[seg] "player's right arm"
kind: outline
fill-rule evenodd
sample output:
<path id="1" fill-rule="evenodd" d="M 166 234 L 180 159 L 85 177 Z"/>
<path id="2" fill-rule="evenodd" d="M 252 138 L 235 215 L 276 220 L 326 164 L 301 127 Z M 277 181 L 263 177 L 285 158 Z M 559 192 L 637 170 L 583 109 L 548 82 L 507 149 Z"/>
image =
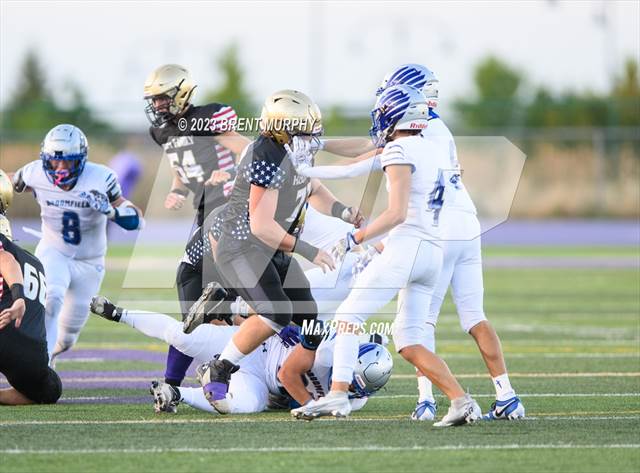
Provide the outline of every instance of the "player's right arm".
<path id="1" fill-rule="evenodd" d="M 188 195 L 189 191 L 185 185 L 182 182 L 176 171 L 172 167 L 173 178 L 170 191 L 166 196 L 164 205 L 166 209 L 171 210 L 178 210 L 182 208 L 186 200 L 186 196 Z"/>
<path id="2" fill-rule="evenodd" d="M 311 395 L 306 389 L 303 382 L 303 375 L 312 368 L 315 358 L 315 351 L 306 349 L 302 345 L 298 345 L 292 352 L 280 368 L 277 375 L 279 381 L 292 398 L 302 406 L 312 399 Z"/>
<path id="3" fill-rule="evenodd" d="M 0 274 L 10 289 L 14 301 L 11 307 L 9 307 L 0 312 L 0 331 L 14 320 L 17 329 L 20 325 L 26 309 L 23 291 L 23 277 L 20 265 L 11 253 L 2 249 L 2 245 L 0 242 Z"/>
<path id="4" fill-rule="evenodd" d="M 13 184 L 14 190 L 19 193 L 30 191 L 32 190 L 26 183 L 24 177 L 24 171 L 27 165 L 12 173 L 6 173 Z"/>
<path id="5" fill-rule="evenodd" d="M 331 256 L 322 250 L 314 247 L 286 232 L 275 219 L 279 193 L 277 189 L 262 187 L 251 183 L 249 199 L 250 229 L 253 235 L 271 248 L 289 252 L 297 252 L 310 261 L 319 266 L 324 270 L 328 269 L 335 270 L 335 265 Z"/>

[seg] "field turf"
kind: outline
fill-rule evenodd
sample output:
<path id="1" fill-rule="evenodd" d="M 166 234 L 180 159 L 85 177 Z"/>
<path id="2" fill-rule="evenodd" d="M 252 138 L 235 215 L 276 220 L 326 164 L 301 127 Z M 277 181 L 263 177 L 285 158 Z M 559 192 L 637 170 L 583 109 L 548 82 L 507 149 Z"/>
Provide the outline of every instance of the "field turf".
<path id="1" fill-rule="evenodd" d="M 84 471 L 230 472 L 235 471 L 458 471 L 481 472 L 545 471 L 574 472 L 609 471 L 640 472 L 640 278 L 637 248 L 488 248 L 486 257 L 567 257 L 594 262 L 593 267 L 553 268 L 486 267 L 485 274 L 485 310 L 502 338 L 512 382 L 526 406 L 528 419 L 516 422 L 486 422 L 460 428 L 436 429 L 429 423 L 417 423 L 407 420 L 416 400 L 416 389 L 411 368 L 398 358 L 388 387 L 348 420 L 291 421 L 287 412 L 272 412 L 248 416 L 212 416 L 181 405 L 177 416 L 156 416 L 145 387 L 152 378 L 163 376 L 165 345 L 142 336 L 129 328 L 91 317 L 74 352 L 60 360 L 57 367 L 65 383 L 64 398 L 57 406 L 0 407 L 0 471 Z M 451 300 L 447 300 L 437 330 L 437 350 L 486 411 L 493 400 L 493 390 L 473 341 L 460 330 Z M 123 271 L 111 268 L 102 289 L 105 294 L 119 297 Z M 598 261 L 609 256 L 636 262 L 627 268 L 600 268 Z M 113 260 L 124 259 L 128 250 L 115 248 L 110 255 Z M 449 402 L 439 396 L 439 417 L 445 413 Z M 173 291 L 161 290 L 156 297 L 173 297 Z M 149 299 L 148 290 L 139 299 Z"/>

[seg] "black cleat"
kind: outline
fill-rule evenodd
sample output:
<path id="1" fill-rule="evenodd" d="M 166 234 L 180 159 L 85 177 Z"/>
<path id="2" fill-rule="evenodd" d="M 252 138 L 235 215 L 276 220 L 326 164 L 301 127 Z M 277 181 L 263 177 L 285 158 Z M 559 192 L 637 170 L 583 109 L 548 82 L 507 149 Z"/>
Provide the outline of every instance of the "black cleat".
<path id="1" fill-rule="evenodd" d="M 200 297 L 191 307 L 183 322 L 183 332 L 187 334 L 191 333 L 200 325 L 211 322 L 213 320 L 224 320 L 230 323 L 225 316 L 230 315 L 216 313 L 216 309 L 219 308 L 222 303 L 228 295 L 227 291 L 216 281 L 207 284 Z"/>
<path id="2" fill-rule="evenodd" d="M 197 368 L 197 378 L 202 386 L 206 397 L 209 402 L 219 413 L 224 414 L 230 413 L 231 407 L 229 402 L 230 398 L 228 394 L 229 383 L 232 374 L 239 370 L 240 366 L 236 365 L 225 359 L 220 361 L 217 357 L 208 363 L 204 363 Z"/>
<path id="3" fill-rule="evenodd" d="M 90 305 L 90 311 L 95 314 L 100 316 L 105 319 L 116 322 L 119 322 L 122 315 L 124 309 L 115 305 L 111 302 L 104 296 L 97 295 L 92 298 Z"/>

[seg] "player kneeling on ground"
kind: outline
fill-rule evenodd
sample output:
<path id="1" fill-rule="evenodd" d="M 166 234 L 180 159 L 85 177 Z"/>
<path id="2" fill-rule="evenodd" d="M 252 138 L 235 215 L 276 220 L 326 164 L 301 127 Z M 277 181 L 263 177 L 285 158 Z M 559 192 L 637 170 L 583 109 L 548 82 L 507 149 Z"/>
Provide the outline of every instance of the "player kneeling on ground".
<path id="1" fill-rule="evenodd" d="M 9 220 L 3 215 L 12 198 L 12 185 L 5 173 L 0 170 L 0 371 L 6 378 L 11 387 L 0 390 L 0 405 L 53 404 L 60 398 L 62 390 L 60 378 L 48 365 L 48 361 L 44 322 L 44 313 L 45 287 L 43 266 L 38 259 L 12 242 Z"/>

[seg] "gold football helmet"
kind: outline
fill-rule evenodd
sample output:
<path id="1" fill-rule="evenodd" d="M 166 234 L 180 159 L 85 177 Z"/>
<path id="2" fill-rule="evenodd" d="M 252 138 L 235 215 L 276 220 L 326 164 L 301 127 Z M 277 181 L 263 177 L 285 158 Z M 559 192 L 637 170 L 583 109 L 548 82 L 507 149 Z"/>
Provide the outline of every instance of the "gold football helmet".
<path id="1" fill-rule="evenodd" d="M 13 185 L 7 174 L 2 170 L 0 168 L 0 214 L 5 214 L 8 208 L 11 204 L 13 199 Z"/>
<path id="2" fill-rule="evenodd" d="M 261 130 L 264 135 L 269 136 L 281 144 L 289 143 L 292 137 L 296 135 L 304 135 L 316 138 L 322 134 L 322 118 L 318 106 L 304 93 L 294 90 L 281 90 L 269 96 L 266 100 L 262 110 L 260 121 Z"/>
<path id="3" fill-rule="evenodd" d="M 172 64 L 168 64 L 160 67 L 153 71 L 148 77 L 144 85 L 144 98 L 147 102 L 145 109 L 145 113 L 153 126 L 159 126 L 169 121 L 184 112 L 189 105 L 196 86 L 192 79 L 188 70 L 180 65 Z M 162 98 L 163 96 L 168 99 L 168 103 L 159 107 L 154 105 L 154 99 Z"/>
<path id="4" fill-rule="evenodd" d="M 10 240 L 12 240 L 12 234 L 9 219 L 3 215 L 0 215 L 0 233 Z"/>

